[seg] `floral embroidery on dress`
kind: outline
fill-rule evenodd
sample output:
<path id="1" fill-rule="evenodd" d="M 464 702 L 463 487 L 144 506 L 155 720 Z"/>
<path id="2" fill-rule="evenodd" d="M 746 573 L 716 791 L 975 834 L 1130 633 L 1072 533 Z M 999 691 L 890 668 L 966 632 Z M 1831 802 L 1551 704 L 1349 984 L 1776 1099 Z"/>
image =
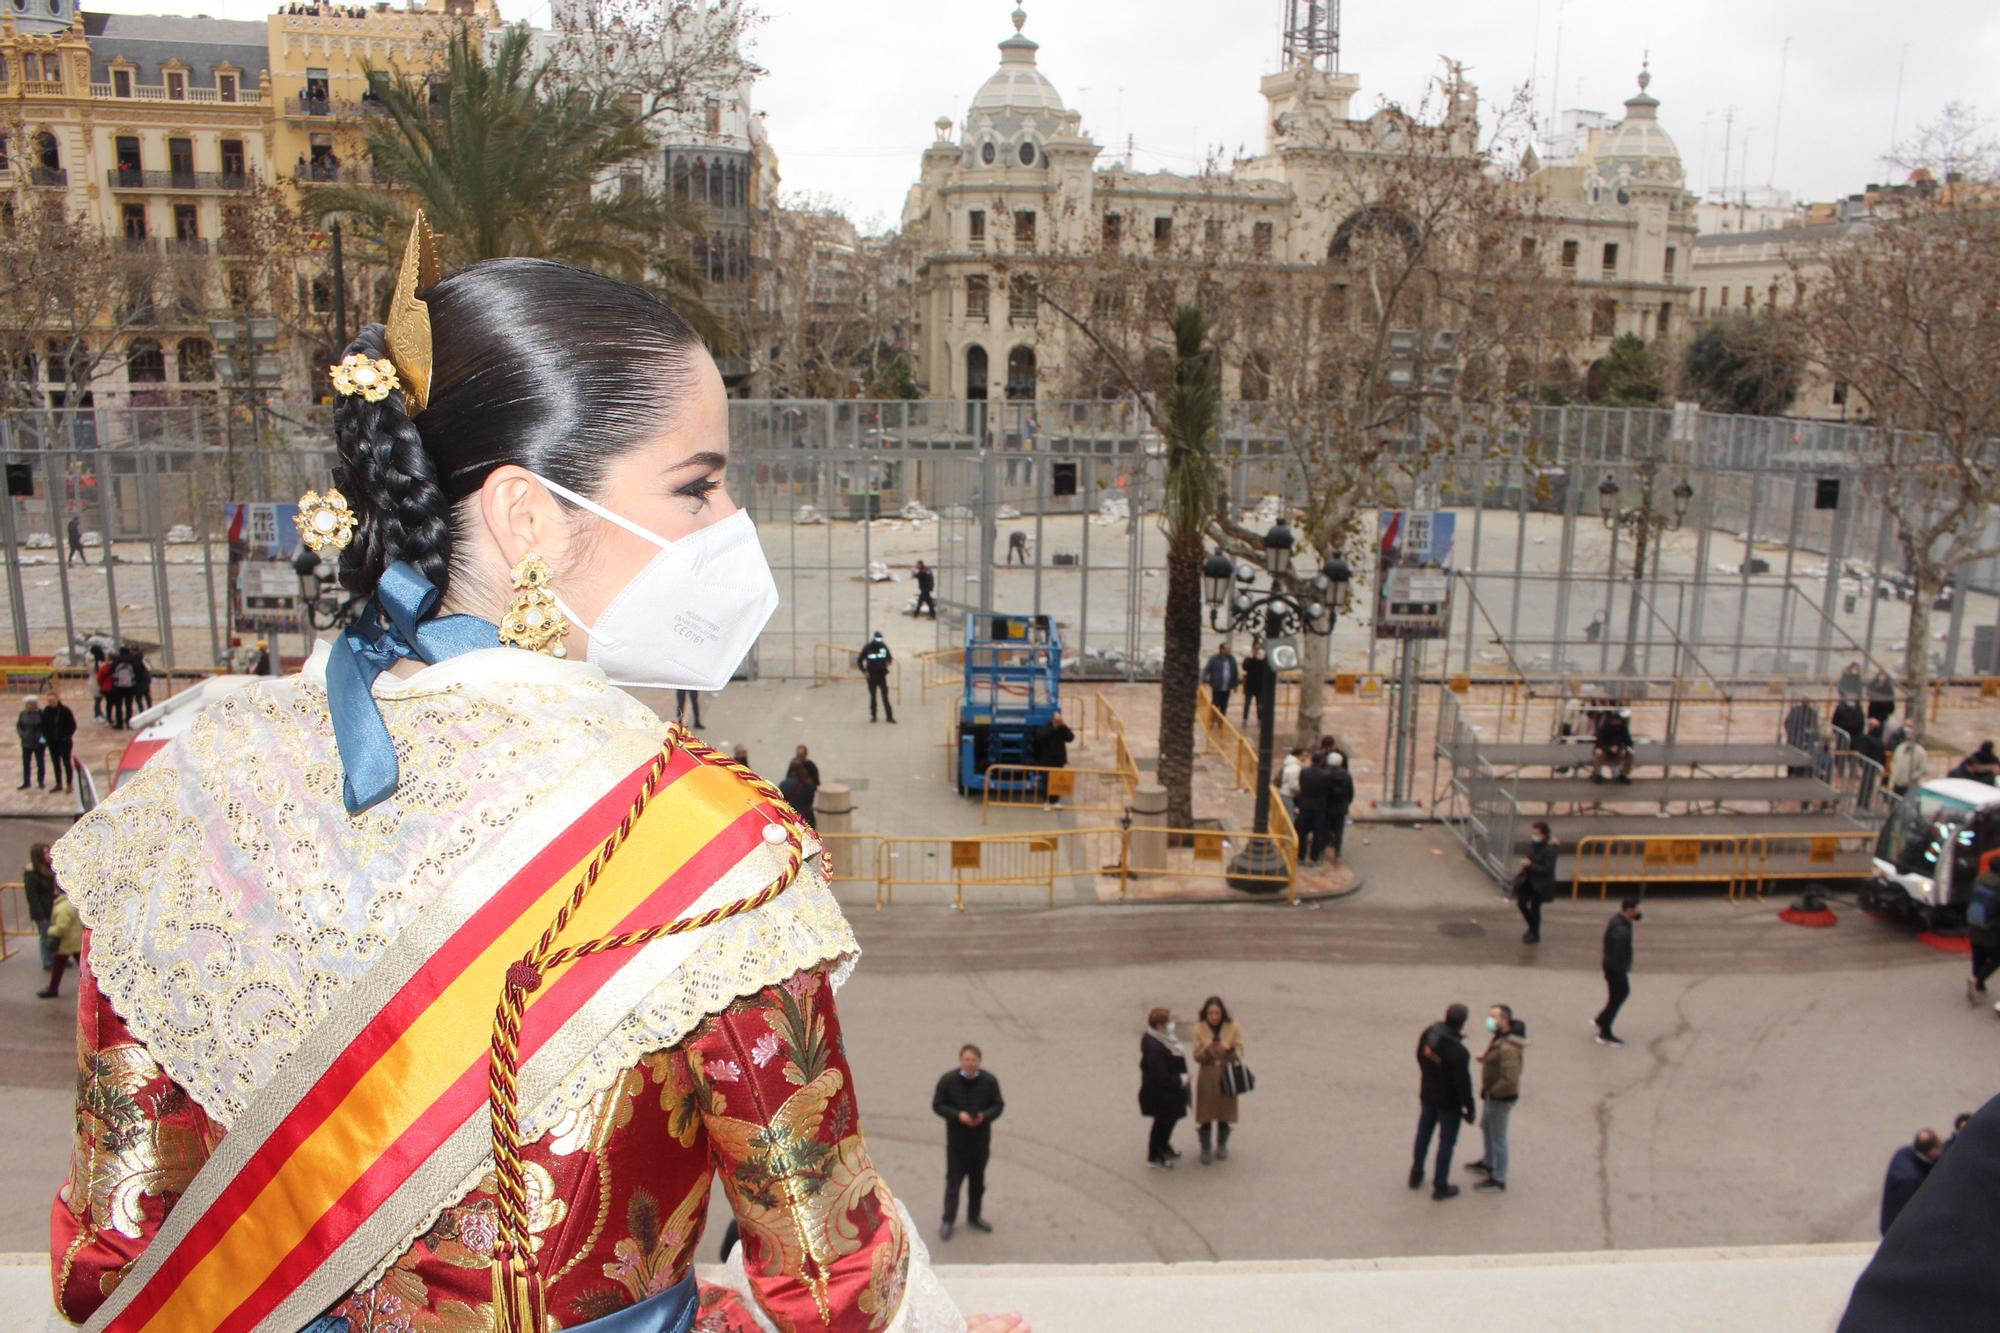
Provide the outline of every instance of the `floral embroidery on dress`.
<path id="1" fill-rule="evenodd" d="M 766 1066 L 779 1054 L 782 1044 L 775 1033 L 767 1033 L 754 1044 L 751 1054 L 753 1064 L 760 1069 Z"/>

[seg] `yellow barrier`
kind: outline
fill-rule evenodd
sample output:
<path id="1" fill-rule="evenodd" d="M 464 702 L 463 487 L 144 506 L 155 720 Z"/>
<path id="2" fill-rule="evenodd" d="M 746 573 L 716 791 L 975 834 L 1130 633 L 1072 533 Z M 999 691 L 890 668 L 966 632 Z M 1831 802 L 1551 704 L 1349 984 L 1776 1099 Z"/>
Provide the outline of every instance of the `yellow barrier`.
<path id="1" fill-rule="evenodd" d="M 1745 839 L 1744 868 L 1732 902 L 1740 895 L 1754 895 L 1761 900 L 1770 884 L 1780 881 L 1814 881 L 1867 878 L 1873 875 L 1872 850 L 1879 835 L 1866 829 L 1847 832 L 1756 835 Z"/>
<path id="2" fill-rule="evenodd" d="M 1598 883 L 1600 901 L 1605 899 L 1611 883 L 1643 884 L 1660 881 L 1716 880 L 1727 883 L 1731 902 L 1737 899 L 1744 868 L 1742 837 L 1735 835 L 1632 835 L 1628 836 L 1587 836 L 1578 842 L 1573 862 L 1572 901 L 1578 900 L 1584 883 Z"/>
<path id="3" fill-rule="evenodd" d="M 1254 792 L 1258 765 L 1258 750 L 1223 713 L 1216 709 L 1207 692 L 1197 693 L 1196 726 L 1211 750 L 1230 766 L 1237 789 Z"/>
<path id="4" fill-rule="evenodd" d="M 926 701 L 933 689 L 950 689 L 956 692 L 962 688 L 964 677 L 964 648 L 953 649 L 929 650 L 918 654 L 921 694 Z"/>
<path id="5" fill-rule="evenodd" d="M 39 930 L 27 914 L 24 885 L 18 882 L 0 883 L 0 962 L 11 958 L 16 951 L 13 941 L 17 939 L 39 939 Z"/>
<path id="6" fill-rule="evenodd" d="M 855 664 L 856 650 L 833 644 L 820 643 L 814 645 L 813 687 L 834 683 L 863 680 L 864 674 Z M 896 705 L 902 702 L 900 659 L 891 659 L 888 684 L 892 700 Z"/>
<path id="7" fill-rule="evenodd" d="M 965 886 L 1044 886 L 1048 905 L 1053 909 L 1058 839 L 1051 833 L 958 838 L 939 836 L 883 837 L 878 840 L 876 910 L 892 905 L 895 887 L 951 887 L 955 911 L 965 911 Z"/>
<path id="8" fill-rule="evenodd" d="M 985 771 L 982 787 L 982 823 L 992 808 L 1049 808 L 1051 798 L 1061 798 L 1063 808 L 1079 811 L 1120 813 L 1127 809 L 1130 794 L 1123 769 L 1088 768 L 993 764 Z"/>

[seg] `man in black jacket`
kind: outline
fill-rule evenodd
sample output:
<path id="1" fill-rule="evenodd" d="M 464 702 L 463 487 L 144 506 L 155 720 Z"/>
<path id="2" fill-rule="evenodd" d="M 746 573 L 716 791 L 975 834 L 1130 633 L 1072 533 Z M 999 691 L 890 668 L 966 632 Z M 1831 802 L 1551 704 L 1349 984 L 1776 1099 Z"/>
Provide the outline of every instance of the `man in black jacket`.
<path id="1" fill-rule="evenodd" d="M 857 656 L 857 663 L 866 676 L 871 722 L 877 721 L 876 701 L 879 694 L 882 709 L 890 723 L 895 723 L 888 687 L 888 675 L 893 657 L 882 633 L 878 630 Z"/>
<path id="2" fill-rule="evenodd" d="M 1212 706 L 1226 717 L 1229 710 L 1230 697 L 1241 678 L 1238 663 L 1231 653 L 1229 643 L 1224 640 L 1204 666 L 1201 677 L 1202 682 L 1209 688 Z"/>
<path id="3" fill-rule="evenodd" d="M 1321 752 L 1300 772 L 1296 799 L 1296 827 L 1299 839 L 1298 855 L 1303 860 L 1317 865 L 1328 843 L 1330 814 L 1334 783 L 1332 772 L 1328 765 L 1326 752 Z"/>
<path id="4" fill-rule="evenodd" d="M 74 712 L 62 703 L 53 679 L 41 713 L 41 727 L 54 773 L 54 790 L 60 792 L 66 788 L 75 791 L 73 747 L 77 724 Z"/>
<path id="5" fill-rule="evenodd" d="M 1638 897 L 1625 897 L 1619 910 L 1608 923 L 1604 936 L 1602 962 L 1608 993 L 1607 1003 L 1594 1020 L 1597 1028 L 1596 1043 L 1610 1047 L 1621 1047 L 1625 1044 L 1613 1033 L 1613 1025 L 1620 1009 L 1630 994 L 1629 975 L 1634 959 L 1632 923 L 1642 920 L 1641 901 Z"/>
<path id="6" fill-rule="evenodd" d="M 1255 643 L 1241 665 L 1241 681 L 1244 691 L 1244 698 L 1241 717 L 1243 722 L 1247 724 L 1252 706 L 1256 706 L 1261 723 L 1264 707 L 1263 691 L 1271 668 L 1262 643 Z"/>
<path id="7" fill-rule="evenodd" d="M 1532 825 L 1530 847 L 1515 881 L 1515 902 L 1527 925 L 1522 943 L 1538 944 L 1543 905 L 1555 897 L 1557 845 L 1547 821 L 1538 820 Z"/>
<path id="8" fill-rule="evenodd" d="M 1421 1188 L 1425 1175 L 1425 1162 L 1434 1130 L 1438 1141 L 1432 1197 L 1439 1200 L 1455 1197 L 1461 1190 L 1448 1180 L 1452 1154 L 1462 1123 L 1472 1123 L 1476 1117 L 1469 1054 L 1461 1038 L 1469 1011 L 1465 1005 L 1455 1002 L 1448 1007 L 1443 1021 L 1429 1026 L 1420 1037 L 1415 1053 L 1420 1071 L 1420 1116 L 1408 1184 L 1413 1189 Z"/>
<path id="9" fill-rule="evenodd" d="M 1052 769 L 1067 768 L 1067 745 L 1076 739 L 1074 731 L 1066 725 L 1061 714 L 1054 713 L 1048 722 L 1035 729 L 1032 739 L 1034 763 L 1041 767 Z M 1052 806 L 1060 802 L 1060 796 L 1050 793 L 1047 798 Z"/>
<path id="10" fill-rule="evenodd" d="M 1325 769 L 1329 779 L 1326 822 L 1326 842 L 1331 845 L 1337 861 L 1343 858 L 1344 829 L 1355 794 L 1355 783 L 1344 754 L 1336 749 L 1326 753 Z"/>
<path id="11" fill-rule="evenodd" d="M 945 1073 L 937 1083 L 932 1110 L 947 1123 L 947 1179 L 940 1239 L 949 1241 L 955 1230 L 961 1182 L 969 1186 L 967 1222 L 976 1231 L 991 1232 L 992 1226 L 981 1218 L 985 1170 L 990 1154 L 990 1125 L 1005 1110 L 997 1077 L 983 1070 L 981 1049 L 969 1043 L 961 1048 L 958 1068 Z"/>
<path id="12" fill-rule="evenodd" d="M 928 614 L 929 618 L 936 619 L 936 605 L 934 596 L 935 576 L 922 560 L 916 560 L 914 570 L 914 577 L 918 594 L 914 614 L 921 615 Z"/>

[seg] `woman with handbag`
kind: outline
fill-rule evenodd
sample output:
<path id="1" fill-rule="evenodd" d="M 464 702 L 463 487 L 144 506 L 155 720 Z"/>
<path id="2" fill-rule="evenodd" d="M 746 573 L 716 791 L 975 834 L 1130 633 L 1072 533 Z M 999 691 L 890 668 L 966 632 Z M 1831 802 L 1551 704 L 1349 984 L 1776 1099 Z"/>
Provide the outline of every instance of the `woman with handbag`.
<path id="1" fill-rule="evenodd" d="M 1194 1033 L 1195 1059 L 1199 1067 L 1194 1102 L 1202 1164 L 1228 1159 L 1228 1141 L 1238 1114 L 1238 1094 L 1247 1089 L 1241 1077 L 1248 1072 L 1242 1063 L 1243 1037 L 1219 996 L 1211 996 L 1204 1003 Z M 1212 1127 L 1216 1138 L 1211 1144 Z"/>
<path id="2" fill-rule="evenodd" d="M 1173 1127 L 1186 1114 L 1188 1103 L 1188 1068 L 1185 1050 L 1173 1031 L 1169 1009 L 1155 1006 L 1148 1015 L 1148 1031 L 1141 1037 L 1141 1085 L 1138 1102 L 1142 1114 L 1152 1120 L 1148 1149 L 1148 1166 L 1172 1170 L 1177 1154 L 1170 1143 Z"/>

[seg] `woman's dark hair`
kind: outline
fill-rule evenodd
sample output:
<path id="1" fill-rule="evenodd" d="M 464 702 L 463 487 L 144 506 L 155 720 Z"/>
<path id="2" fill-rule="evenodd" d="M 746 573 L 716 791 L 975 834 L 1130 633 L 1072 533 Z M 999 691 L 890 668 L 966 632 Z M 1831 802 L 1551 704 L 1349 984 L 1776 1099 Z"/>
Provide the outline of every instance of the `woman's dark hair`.
<path id="1" fill-rule="evenodd" d="M 39 869 L 51 869 L 52 865 L 50 857 L 50 843 L 36 843 L 31 846 L 30 857 L 30 865 Z"/>
<path id="2" fill-rule="evenodd" d="M 560 263 L 524 257 L 480 261 L 451 273 L 419 294 L 428 306 L 433 338 L 433 373 L 426 407 L 412 419 L 401 391 L 373 404 L 356 395 L 337 398 L 334 415 L 339 458 L 334 479 L 357 513 L 359 527 L 341 562 L 341 581 L 353 593 L 371 592 L 390 563 L 407 560 L 443 592 L 458 549 L 455 508 L 502 465 L 517 464 L 583 495 L 598 493 L 608 461 L 655 438 L 670 426 L 693 387 L 704 356 L 703 341 L 681 315 L 637 287 Z M 364 326 L 344 354 L 388 356 L 383 324 Z"/>
<path id="3" fill-rule="evenodd" d="M 1211 995 L 1203 1003 L 1199 1013 L 1200 1020 L 1206 1023 L 1208 1012 L 1211 1006 L 1219 1008 L 1222 1016 L 1222 1023 L 1226 1024 L 1231 1021 L 1229 1012 L 1226 1005 L 1219 996 Z"/>

